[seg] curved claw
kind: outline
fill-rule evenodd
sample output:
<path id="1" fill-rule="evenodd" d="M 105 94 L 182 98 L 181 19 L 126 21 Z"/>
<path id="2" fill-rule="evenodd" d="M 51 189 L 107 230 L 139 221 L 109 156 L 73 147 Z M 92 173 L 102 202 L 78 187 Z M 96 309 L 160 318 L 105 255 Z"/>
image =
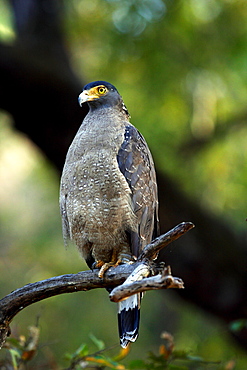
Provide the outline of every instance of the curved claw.
<path id="1" fill-rule="evenodd" d="M 111 261 L 112 262 L 104 263 L 101 267 L 99 271 L 98 276 L 98 277 L 102 279 L 105 273 L 110 267 L 115 266 L 115 263 Z"/>

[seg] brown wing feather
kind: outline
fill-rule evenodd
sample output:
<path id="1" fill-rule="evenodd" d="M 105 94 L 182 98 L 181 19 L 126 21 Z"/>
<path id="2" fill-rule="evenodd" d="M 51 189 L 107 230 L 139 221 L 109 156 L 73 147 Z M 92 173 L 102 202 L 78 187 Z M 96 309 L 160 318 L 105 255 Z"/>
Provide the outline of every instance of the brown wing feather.
<path id="1" fill-rule="evenodd" d="M 138 256 L 143 247 L 150 242 L 153 238 L 157 236 L 159 232 L 157 187 L 155 170 L 153 160 L 145 139 L 143 137 L 133 125 L 130 124 L 126 126 L 124 140 L 118 153 L 117 158 L 120 170 L 125 177 L 132 193 L 131 197 L 132 199 L 133 209 L 138 219 L 138 233 L 131 232 L 130 234 L 131 250 L 134 255 Z"/>

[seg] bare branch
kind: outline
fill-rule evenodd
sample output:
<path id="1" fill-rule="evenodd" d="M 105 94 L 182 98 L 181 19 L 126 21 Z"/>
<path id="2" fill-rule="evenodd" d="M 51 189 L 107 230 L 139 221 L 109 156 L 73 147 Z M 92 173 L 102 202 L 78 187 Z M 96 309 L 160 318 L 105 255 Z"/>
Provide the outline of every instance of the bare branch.
<path id="1" fill-rule="evenodd" d="M 176 288 L 183 289 L 184 287 L 183 281 L 179 278 L 171 276 L 171 272 L 170 267 L 164 269 L 163 274 L 160 274 L 130 283 L 127 284 L 125 283 L 113 289 L 109 296 L 111 301 L 118 302 L 134 294 L 143 292 L 148 290 L 163 289 Z"/>
<path id="2" fill-rule="evenodd" d="M 113 287 L 123 283 L 135 267 L 136 265 L 129 265 L 122 265 L 109 269 L 104 276 L 104 280 L 98 277 L 98 271 L 85 271 L 74 274 L 63 275 L 26 285 L 12 292 L 0 300 L 0 349 L 10 332 L 9 325 L 15 315 L 28 306 L 34 303 L 47 298 L 61 294 L 82 291 L 86 291 L 97 288 Z"/>
<path id="3" fill-rule="evenodd" d="M 177 239 L 196 226 L 191 222 L 182 222 L 166 233 L 158 237 L 145 247 L 142 252 L 138 259 L 140 261 L 146 259 L 155 259 L 160 250 L 167 246 L 169 244 Z"/>
<path id="4" fill-rule="evenodd" d="M 160 275 L 160 268 L 154 265 L 153 259 L 161 249 L 172 241 L 178 238 L 195 226 L 188 222 L 180 224 L 165 234 L 157 238 L 144 249 L 142 254 L 137 261 L 131 264 L 123 264 L 109 269 L 104 275 L 104 279 L 98 278 L 98 270 L 80 272 L 76 274 L 68 274 L 55 277 L 34 283 L 28 284 L 12 292 L 0 300 L 0 349 L 10 332 L 9 325 L 15 315 L 29 305 L 47 298 L 61 294 L 82 291 L 86 291 L 98 288 L 114 288 L 110 296 L 111 301 L 116 302 L 136 293 L 154 289 L 183 288 L 183 283 L 181 279 L 172 277 L 171 272 L 169 267 L 163 269 Z M 148 276 L 153 275 L 155 270 L 157 275 L 146 278 Z"/>

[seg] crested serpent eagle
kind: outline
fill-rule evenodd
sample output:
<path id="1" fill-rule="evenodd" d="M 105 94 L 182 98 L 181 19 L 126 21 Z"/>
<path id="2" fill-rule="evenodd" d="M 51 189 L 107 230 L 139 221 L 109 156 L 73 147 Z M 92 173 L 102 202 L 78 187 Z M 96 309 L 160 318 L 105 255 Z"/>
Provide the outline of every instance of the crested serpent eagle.
<path id="1" fill-rule="evenodd" d="M 86 101 L 89 106 L 89 112 L 84 119 L 68 151 L 61 179 L 60 196 L 60 206 L 65 244 L 69 238 L 74 241 L 83 257 L 90 268 L 99 268 L 99 276 L 102 277 L 109 266 L 131 261 L 140 254 L 144 246 L 158 235 L 158 205 L 156 176 L 153 160 L 145 139 L 129 121 L 130 116 L 121 96 L 113 85 L 104 81 L 96 81 L 86 85 L 78 98 L 80 106 Z M 126 347 L 129 342 L 134 342 L 138 336 L 140 303 L 140 295 L 136 294 L 119 303 L 118 318 L 120 341 L 122 347 Z"/>

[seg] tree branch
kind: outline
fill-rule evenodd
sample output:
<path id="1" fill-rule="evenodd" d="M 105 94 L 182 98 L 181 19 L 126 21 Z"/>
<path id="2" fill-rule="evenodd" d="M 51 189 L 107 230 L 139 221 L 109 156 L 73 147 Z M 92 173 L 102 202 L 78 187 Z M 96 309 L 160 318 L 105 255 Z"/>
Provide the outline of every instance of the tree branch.
<path id="1" fill-rule="evenodd" d="M 118 302 L 128 297 L 137 293 L 141 293 L 148 290 L 164 289 L 175 288 L 183 289 L 184 285 L 182 279 L 172 276 L 170 266 L 164 268 L 163 272 L 160 274 L 140 280 L 129 283 L 125 283 L 113 289 L 109 296 L 110 300 L 114 302 Z M 143 265 L 140 265 L 134 270 L 133 275 L 136 270 L 142 268 Z"/>
<path id="2" fill-rule="evenodd" d="M 190 230 L 194 225 L 190 223 L 182 223 L 155 240 L 144 248 L 143 253 L 145 260 L 144 262 L 139 260 L 131 264 L 125 264 L 115 267 L 110 268 L 104 275 L 104 279 L 98 278 L 98 270 L 80 272 L 76 274 L 68 274 L 55 277 L 38 282 L 29 284 L 12 292 L 0 300 L 0 349 L 10 332 L 9 325 L 15 315 L 26 307 L 36 302 L 56 295 L 81 291 L 86 291 L 97 288 L 113 288 L 120 285 L 119 289 L 111 294 L 110 299 L 115 302 L 137 292 L 142 292 L 146 290 L 168 288 L 182 288 L 183 284 L 182 280 L 178 278 L 173 278 L 169 267 L 164 269 L 163 273 L 141 280 L 136 283 L 135 279 L 142 279 L 142 277 L 154 274 L 153 256 L 157 254 L 157 251 L 186 232 Z M 156 272 L 160 272 L 160 268 L 156 268 Z M 124 287 L 122 290 L 121 285 L 125 282 Z"/>
<path id="3" fill-rule="evenodd" d="M 159 236 L 148 245 L 144 248 L 141 254 L 138 259 L 139 260 L 144 260 L 145 258 L 150 259 L 155 259 L 157 255 L 161 249 L 162 249 L 172 242 L 179 238 L 183 235 L 190 230 L 196 226 L 191 222 L 183 222 L 178 225 L 164 234 Z"/>

